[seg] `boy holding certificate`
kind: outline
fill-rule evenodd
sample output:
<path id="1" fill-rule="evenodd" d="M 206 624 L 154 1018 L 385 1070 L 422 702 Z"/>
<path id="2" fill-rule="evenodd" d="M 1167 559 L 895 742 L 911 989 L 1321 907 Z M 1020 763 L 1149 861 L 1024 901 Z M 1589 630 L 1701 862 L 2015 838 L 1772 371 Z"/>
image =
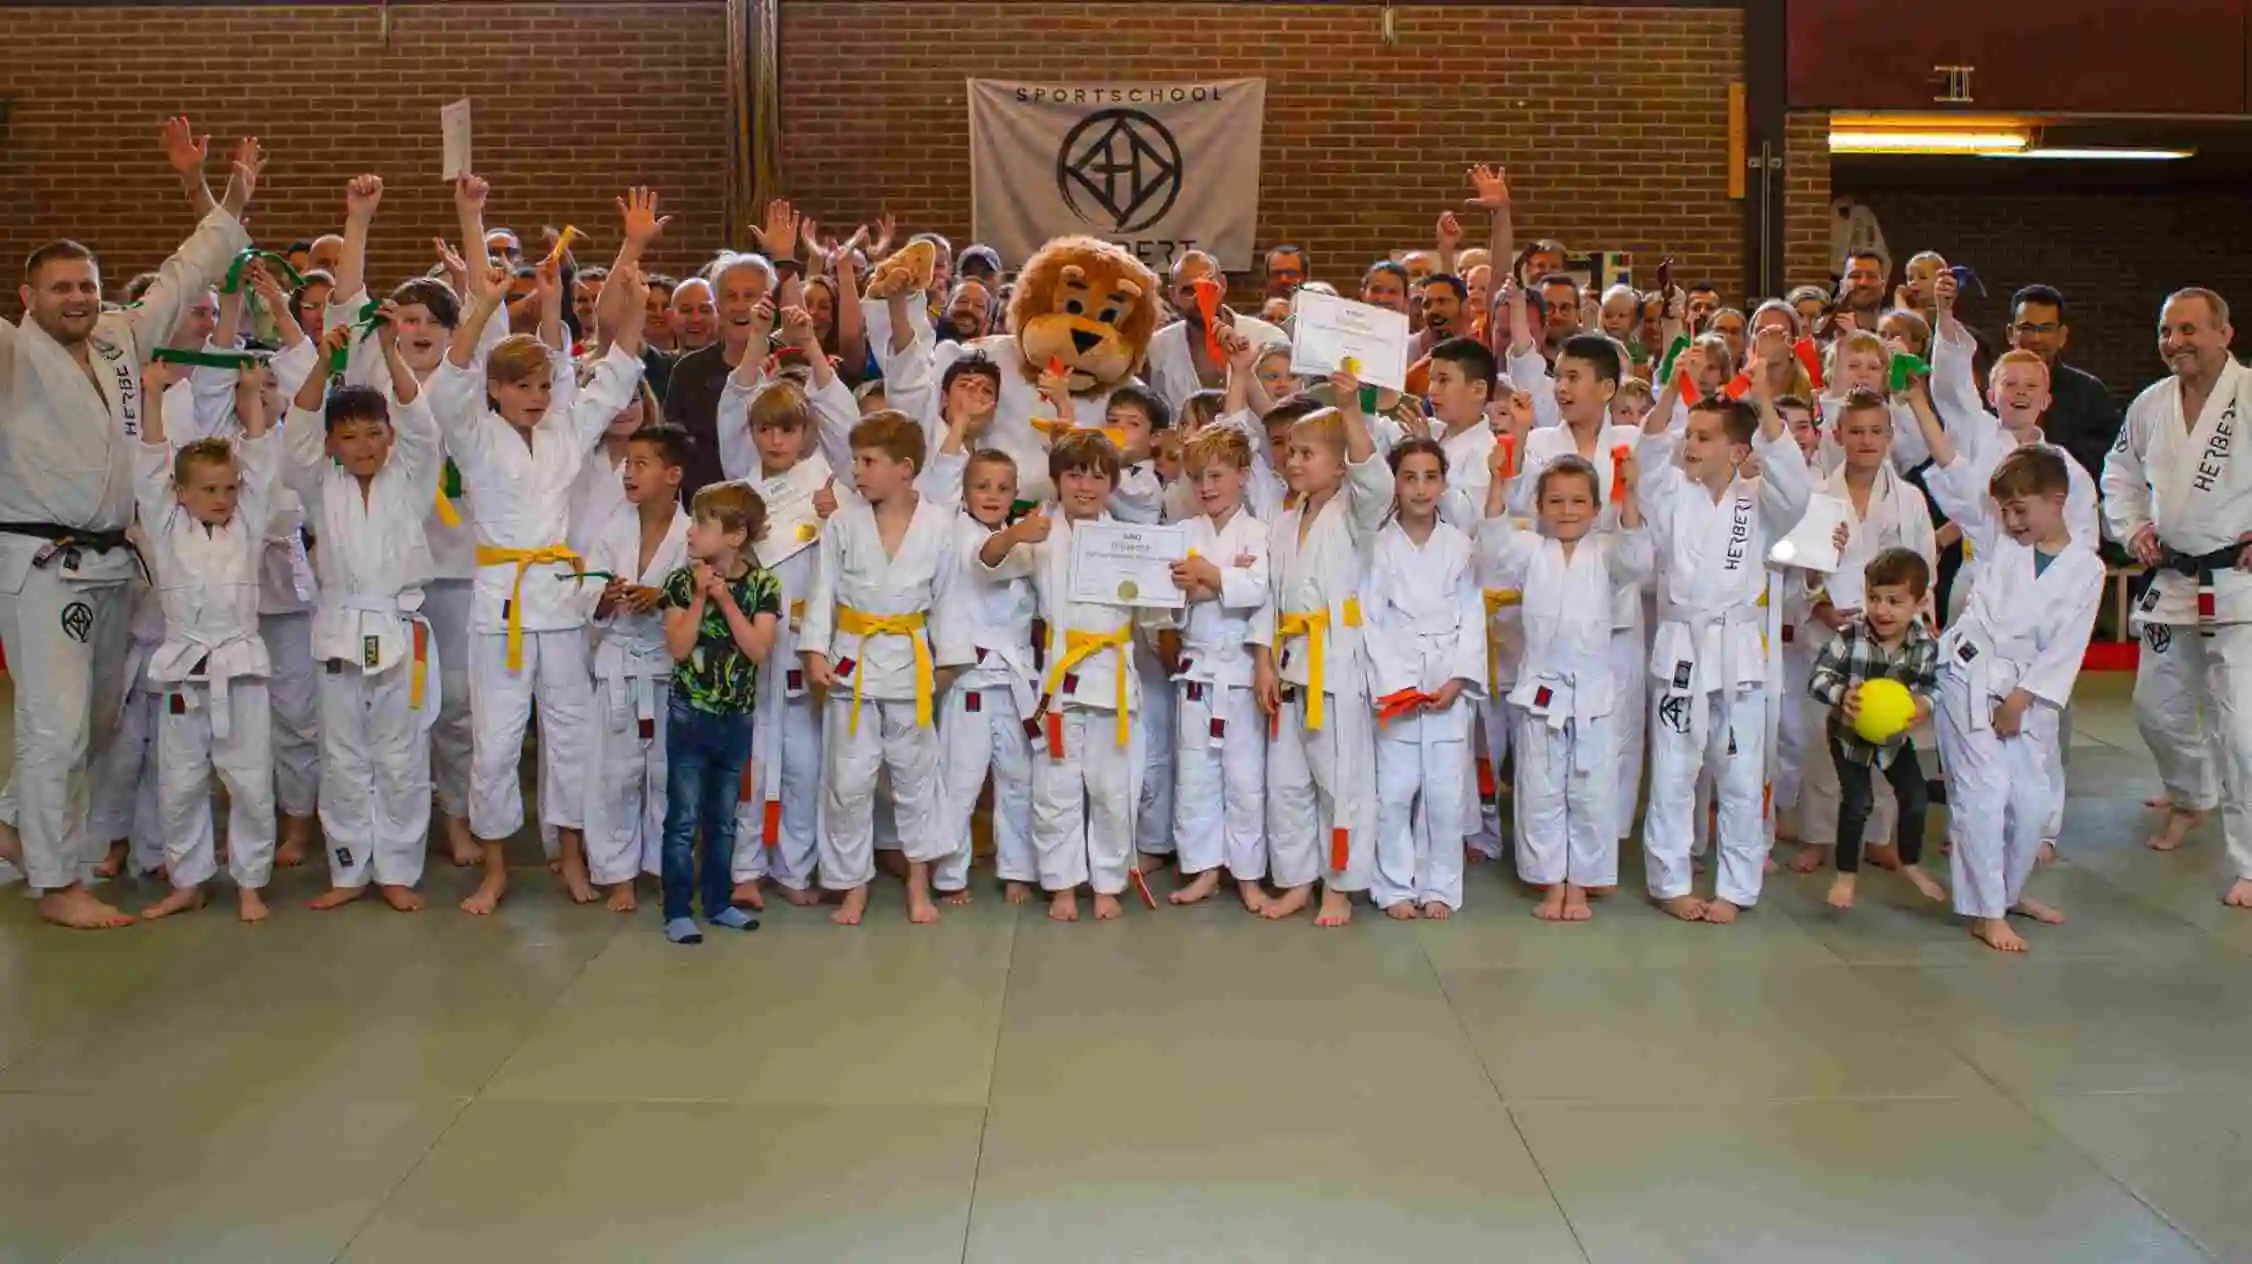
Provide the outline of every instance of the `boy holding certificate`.
<path id="1" fill-rule="evenodd" d="M 1091 884 L 1097 920 L 1116 918 L 1129 876 L 1142 775 L 1141 727 L 1134 723 L 1142 697 L 1141 679 L 1132 660 L 1135 625 L 1166 626 L 1171 618 L 1161 609 L 1139 609 L 1130 591 L 1114 601 L 1080 600 L 1073 586 L 1073 533 L 1084 526 L 1112 523 L 1107 505 L 1117 484 L 1121 460 L 1117 447 L 1099 431 L 1072 431 L 1057 439 L 1049 452 L 1049 471 L 1063 513 L 1060 522 L 1036 511 L 988 539 L 977 556 L 987 574 L 998 577 L 1011 571 L 1011 556 L 1019 547 L 1029 550 L 1032 581 L 1047 634 L 1047 670 L 1035 715 L 1032 834 L 1041 886 L 1050 893 L 1050 918 L 1064 922 L 1079 919 L 1076 889 Z"/>

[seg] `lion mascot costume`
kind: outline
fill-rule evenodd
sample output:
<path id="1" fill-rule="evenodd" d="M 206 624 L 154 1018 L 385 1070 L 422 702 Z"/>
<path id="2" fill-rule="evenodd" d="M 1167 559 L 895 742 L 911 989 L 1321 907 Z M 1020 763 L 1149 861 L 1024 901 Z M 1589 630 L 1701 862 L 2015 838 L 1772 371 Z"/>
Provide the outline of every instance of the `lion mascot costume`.
<path id="1" fill-rule="evenodd" d="M 994 419 L 973 445 L 1000 449 L 1016 460 L 1020 499 L 1040 502 L 1053 498 L 1044 438 L 1033 423 L 1054 413 L 1036 388 L 1041 370 L 1053 361 L 1067 369 L 1079 425 L 1100 425 L 1111 392 L 1140 373 L 1159 320 L 1159 280 L 1126 250 L 1097 238 L 1070 236 L 1051 240 L 1029 259 L 1017 277 L 1007 311 L 1007 331 L 964 343 L 937 344 L 923 303 L 907 303 L 914 342 L 894 355 L 889 295 L 902 290 L 917 294 L 929 284 L 935 259 L 928 243 L 913 243 L 872 269 L 863 301 L 867 337 L 883 369 L 889 405 L 923 421 L 935 447 L 943 433 L 941 381 L 948 367 L 965 356 L 982 355 L 998 365 L 1002 379 Z"/>

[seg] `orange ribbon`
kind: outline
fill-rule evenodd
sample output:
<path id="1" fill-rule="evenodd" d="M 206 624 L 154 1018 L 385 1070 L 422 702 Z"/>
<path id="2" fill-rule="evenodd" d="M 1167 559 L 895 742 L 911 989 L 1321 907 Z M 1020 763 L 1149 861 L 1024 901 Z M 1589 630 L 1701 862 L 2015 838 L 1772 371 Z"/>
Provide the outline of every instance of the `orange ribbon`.
<path id="1" fill-rule="evenodd" d="M 1633 450 L 1627 445 L 1621 444 L 1612 449 L 1613 481 L 1611 500 L 1615 503 L 1623 502 L 1626 495 L 1625 466 Z"/>
<path id="2" fill-rule="evenodd" d="M 1419 711 L 1434 699 L 1432 695 L 1413 688 L 1406 688 L 1378 699 L 1378 718 L 1381 726 L 1385 726 L 1398 717 Z"/>

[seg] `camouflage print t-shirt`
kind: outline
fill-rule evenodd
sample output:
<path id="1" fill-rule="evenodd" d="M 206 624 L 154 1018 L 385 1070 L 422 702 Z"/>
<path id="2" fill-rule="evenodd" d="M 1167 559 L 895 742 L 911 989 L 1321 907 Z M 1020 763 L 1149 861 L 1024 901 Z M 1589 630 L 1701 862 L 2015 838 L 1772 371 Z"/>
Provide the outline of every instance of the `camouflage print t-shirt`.
<path id="1" fill-rule="evenodd" d="M 671 688 L 694 709 L 713 714 L 751 714 L 754 708 L 756 669 L 736 643 L 721 603 L 707 600 L 697 631 L 697 641 L 688 658 L 674 663 Z M 780 617 L 780 588 L 774 573 L 748 562 L 746 571 L 727 584 L 736 606 L 751 620 L 762 614 Z M 690 609 L 693 604 L 693 572 L 684 566 L 669 574 L 662 588 L 665 609 Z"/>

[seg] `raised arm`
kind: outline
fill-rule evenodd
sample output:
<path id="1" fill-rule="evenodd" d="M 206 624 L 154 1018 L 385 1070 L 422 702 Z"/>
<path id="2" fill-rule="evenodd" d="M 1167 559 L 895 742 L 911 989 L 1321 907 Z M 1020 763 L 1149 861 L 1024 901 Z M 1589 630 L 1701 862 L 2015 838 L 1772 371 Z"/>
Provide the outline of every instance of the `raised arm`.
<path id="1" fill-rule="evenodd" d="M 631 321 L 635 334 L 634 354 L 638 354 L 641 331 L 646 322 L 646 282 L 634 288 L 621 283 L 621 276 L 630 272 L 635 279 L 641 279 L 640 263 L 648 244 L 654 241 L 671 221 L 671 217 L 658 215 L 659 196 L 653 188 L 633 187 L 616 202 L 624 225 L 619 251 L 601 287 L 596 304 L 596 331 L 592 331 L 597 354 L 604 353 L 620 331 Z"/>
<path id="2" fill-rule="evenodd" d="M 1760 427 L 1754 449 L 1760 464 L 1760 501 L 1762 521 L 1771 542 L 1785 537 L 1804 515 L 1811 499 L 1811 478 L 1804 456 L 1774 404 L 1771 379 L 1762 360 L 1755 354 L 1746 367 L 1753 383 L 1752 397 L 1760 412 Z"/>
<path id="3" fill-rule="evenodd" d="M 163 399 L 166 390 L 178 377 L 176 366 L 152 361 L 142 369 L 142 388 L 146 405 L 143 411 L 141 439 L 133 454 L 134 490 L 141 521 L 151 525 L 161 523 L 174 504 L 171 479 L 172 453 L 165 431 Z"/>
<path id="4" fill-rule="evenodd" d="M 143 363 L 170 337 L 186 304 L 224 274 L 233 258 L 250 243 L 237 215 L 241 205 L 246 205 L 265 159 L 254 138 L 238 144 L 227 202 L 206 211 L 194 233 L 159 267 L 158 278 L 135 307 L 128 310 L 127 319 L 133 334 L 138 362 Z M 166 125 L 168 138 L 176 127 L 184 133 L 187 120 L 177 118 Z M 201 185 L 199 157 L 195 179 Z"/>
<path id="5" fill-rule="evenodd" d="M 1500 297 L 1499 283 L 1505 278 L 1514 280 L 1516 254 L 1513 225 L 1513 209 L 1504 169 L 1498 166 L 1480 164 L 1471 168 L 1467 174 L 1475 193 L 1468 203 L 1473 208 L 1485 210 L 1489 218 L 1489 251 L 1492 280 L 1489 286 L 1490 301 L 1498 301 Z M 1490 330 L 1492 312 L 1481 313 L 1488 317 Z"/>
<path id="6" fill-rule="evenodd" d="M 383 185 L 380 177 L 373 174 L 363 174 L 352 179 L 346 186 L 346 211 L 344 243 L 335 278 L 334 294 L 348 298 L 365 290 L 365 259 L 369 231 L 381 200 Z"/>
<path id="7" fill-rule="evenodd" d="M 310 502 L 317 496 L 329 459 L 326 448 L 325 402 L 330 375 L 328 350 L 349 336 L 349 331 L 337 326 L 324 332 L 322 353 L 314 357 L 314 364 L 292 396 L 282 428 L 282 478 Z"/>

